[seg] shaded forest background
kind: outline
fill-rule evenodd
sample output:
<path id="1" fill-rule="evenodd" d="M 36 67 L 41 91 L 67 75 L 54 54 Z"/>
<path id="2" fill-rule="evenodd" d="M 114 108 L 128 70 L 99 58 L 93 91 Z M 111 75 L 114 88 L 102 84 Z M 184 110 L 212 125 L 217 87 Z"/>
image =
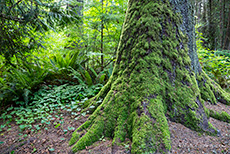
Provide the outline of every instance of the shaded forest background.
<path id="1" fill-rule="evenodd" d="M 229 1 L 225 0 L 196 0 L 195 9 L 196 21 L 199 27 L 198 26 L 199 31 L 203 33 L 206 40 L 204 40 L 204 47 L 208 48 L 212 50 L 230 50 L 230 40 L 229 36 L 230 30 L 230 14 L 229 10 L 230 6 Z"/>
<path id="2" fill-rule="evenodd" d="M 10 127 L 10 122 L 15 121 L 23 131 L 28 128 L 39 129 L 39 127 L 34 128 L 33 123 L 39 121 L 43 124 L 49 123 L 49 116 L 58 108 L 65 109 L 74 114 L 73 110 L 81 110 L 75 105 L 82 103 L 89 98 L 96 95 L 107 81 L 112 73 L 118 44 L 127 6 L 127 0 L 85 0 L 63 1 L 39 1 L 5 0 L 0 2 L 0 91 L 1 119 L 6 123 L 0 127 L 0 131 Z M 197 52 L 203 69 L 211 78 L 222 86 L 226 91 L 230 91 L 230 1 L 226 0 L 196 0 L 194 8 L 196 20 L 196 30 Z"/>
<path id="3" fill-rule="evenodd" d="M 198 56 L 205 72 L 213 79 L 219 83 L 223 88 L 229 89 L 229 67 L 230 45 L 230 2 L 226 0 L 195 0 L 195 7 L 196 27 Z"/>

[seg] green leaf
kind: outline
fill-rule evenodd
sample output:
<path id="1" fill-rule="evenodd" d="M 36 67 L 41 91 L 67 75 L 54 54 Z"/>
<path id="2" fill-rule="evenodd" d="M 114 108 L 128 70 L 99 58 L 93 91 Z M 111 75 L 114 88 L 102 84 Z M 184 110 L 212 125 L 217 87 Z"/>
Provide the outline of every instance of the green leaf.
<path id="1" fill-rule="evenodd" d="M 49 151 L 56 151 L 54 150 L 56 149 L 53 148 L 49 149 Z"/>
<path id="2" fill-rule="evenodd" d="M 60 126 L 60 123 L 59 123 L 54 127 L 57 128 Z"/>
<path id="3" fill-rule="evenodd" d="M 86 112 L 81 113 L 82 116 L 85 116 L 86 114 Z"/>
<path id="4" fill-rule="evenodd" d="M 95 108 L 95 106 L 91 105 L 93 106 L 88 107 L 91 108 Z"/>
<path id="5" fill-rule="evenodd" d="M 9 107 L 8 109 L 7 107 L 7 111 L 9 111 L 13 109 L 13 107 Z"/>
<path id="6" fill-rule="evenodd" d="M 35 147 L 32 152 L 33 153 L 37 151 L 37 149 Z"/>
<path id="7" fill-rule="evenodd" d="M 69 131 L 65 129 L 63 130 L 65 134 Z"/>

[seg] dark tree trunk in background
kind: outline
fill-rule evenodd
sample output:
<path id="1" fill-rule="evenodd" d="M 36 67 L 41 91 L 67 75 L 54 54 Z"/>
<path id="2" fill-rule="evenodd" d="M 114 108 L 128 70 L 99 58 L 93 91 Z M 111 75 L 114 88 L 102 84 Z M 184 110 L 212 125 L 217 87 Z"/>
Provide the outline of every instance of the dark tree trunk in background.
<path id="1" fill-rule="evenodd" d="M 224 29 L 223 24 L 224 26 L 223 19 L 223 9 L 224 11 L 223 7 L 224 5 L 223 0 L 218 1 L 220 2 L 220 12 L 219 16 L 220 20 L 219 25 L 220 31 L 219 40 L 220 44 L 220 48 L 222 48 L 223 44 L 223 27 Z"/>
<path id="2" fill-rule="evenodd" d="M 210 44 L 209 48 L 213 50 L 215 49 L 215 30 L 214 26 L 216 26 L 214 20 L 215 22 L 214 15 L 213 4 L 212 0 L 209 0 L 208 7 L 209 8 L 208 15 L 208 22 L 209 26 L 208 37 L 208 41 Z"/>
<path id="3" fill-rule="evenodd" d="M 131 153 L 137 154 L 144 153 L 167 153 L 171 150 L 170 135 L 167 119 L 180 123 L 194 130 L 204 132 L 217 134 L 218 132 L 208 121 L 209 116 L 215 117 L 215 111 L 208 110 L 204 105 L 204 100 L 210 100 L 211 103 L 217 103 L 217 97 L 221 103 L 230 104 L 230 96 L 225 92 L 216 84 L 202 71 L 197 58 L 195 40 L 193 9 L 193 0 L 141 0 L 130 0 L 129 2 L 125 20 L 117 53 L 117 57 L 113 73 L 108 82 L 96 96 L 85 103 L 86 109 L 82 112 L 90 111 L 92 114 L 84 124 L 75 131 L 69 143 L 73 146 L 72 151 L 76 152 L 87 147 L 97 141 L 103 136 L 113 138 L 113 146 L 118 145 L 128 137 L 132 142 Z"/>
<path id="4" fill-rule="evenodd" d="M 230 1 L 224 0 L 197 0 L 196 2 L 196 6 L 195 10 L 197 10 L 195 15 L 200 19 L 200 18 L 203 20 L 197 20 L 197 23 L 201 26 L 198 31 L 202 32 L 204 37 L 208 39 L 208 41 L 205 41 L 203 45 L 205 45 L 203 46 L 212 50 L 227 50 L 229 45 L 230 41 L 228 38 L 230 37 L 229 31 L 228 24 L 230 13 Z M 199 11 L 198 11 L 200 8 L 201 12 L 201 15 Z"/>
<path id="5" fill-rule="evenodd" d="M 228 15 L 229 13 L 228 17 L 228 21 L 226 30 L 226 34 L 224 42 L 223 48 L 226 49 L 230 50 L 230 10 L 229 12 Z M 230 8 L 230 3 L 229 5 L 229 10 Z"/>

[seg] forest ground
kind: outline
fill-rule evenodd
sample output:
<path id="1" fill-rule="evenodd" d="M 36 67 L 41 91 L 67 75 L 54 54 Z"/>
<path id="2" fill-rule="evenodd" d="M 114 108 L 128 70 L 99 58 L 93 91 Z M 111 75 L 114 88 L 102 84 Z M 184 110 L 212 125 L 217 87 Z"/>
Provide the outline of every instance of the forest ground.
<path id="1" fill-rule="evenodd" d="M 19 131 L 18 125 L 11 121 L 11 130 L 3 130 L 0 134 L 0 154 L 59 154 L 71 154 L 71 148 L 68 143 L 74 130 L 73 128 L 77 128 L 87 120 L 88 115 L 82 116 L 77 120 L 66 111 L 60 110 L 58 116 L 53 115 L 51 122 L 46 128 L 42 128 L 40 130 L 33 132 L 30 130 Z M 223 122 L 210 118 L 210 122 L 219 130 L 221 131 L 221 136 L 209 136 L 203 133 L 196 132 L 191 130 L 180 124 L 170 121 L 168 121 L 171 134 L 172 148 L 171 153 L 176 154 L 187 153 L 196 154 L 200 154 L 204 153 L 209 154 L 230 154 L 230 124 Z M 118 147 L 112 147 L 112 140 L 107 138 L 102 138 L 93 145 L 88 147 L 84 150 L 77 153 L 82 154 L 121 154 L 130 153 L 130 147 L 131 141 L 127 140 L 122 146 Z M 226 112 L 230 114 L 230 107 L 219 103 L 217 105 L 213 105 L 206 103 L 206 107 L 215 110 L 221 110 Z M 37 123 L 33 125 L 42 125 L 41 123 Z M 56 125 L 61 121 L 62 121 L 60 125 Z M 0 121 L 0 125 L 4 122 Z"/>

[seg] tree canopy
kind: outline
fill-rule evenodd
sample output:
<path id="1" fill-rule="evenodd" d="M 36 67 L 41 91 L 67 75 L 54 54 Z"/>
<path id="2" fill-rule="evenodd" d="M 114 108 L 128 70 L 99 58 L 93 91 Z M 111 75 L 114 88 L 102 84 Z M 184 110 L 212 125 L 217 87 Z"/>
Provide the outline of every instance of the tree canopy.
<path id="1" fill-rule="evenodd" d="M 0 33 L 1 37 L 0 46 L 0 54 L 4 56 L 6 61 L 10 62 L 11 58 L 15 56 L 18 57 L 26 57 L 26 53 L 30 52 L 30 51 L 42 46 L 41 40 L 42 40 L 44 36 L 43 33 L 50 29 L 54 29 L 58 26 L 63 26 L 71 22 L 71 21 L 75 21 L 80 18 L 76 14 L 76 10 L 67 8 L 69 4 L 73 5 L 73 1 L 58 1 L 60 2 L 41 0 L 43 1 L 35 0 L 37 1 L 17 0 L 4 0 L 0 2 L 0 26 L 1 24 Z"/>

